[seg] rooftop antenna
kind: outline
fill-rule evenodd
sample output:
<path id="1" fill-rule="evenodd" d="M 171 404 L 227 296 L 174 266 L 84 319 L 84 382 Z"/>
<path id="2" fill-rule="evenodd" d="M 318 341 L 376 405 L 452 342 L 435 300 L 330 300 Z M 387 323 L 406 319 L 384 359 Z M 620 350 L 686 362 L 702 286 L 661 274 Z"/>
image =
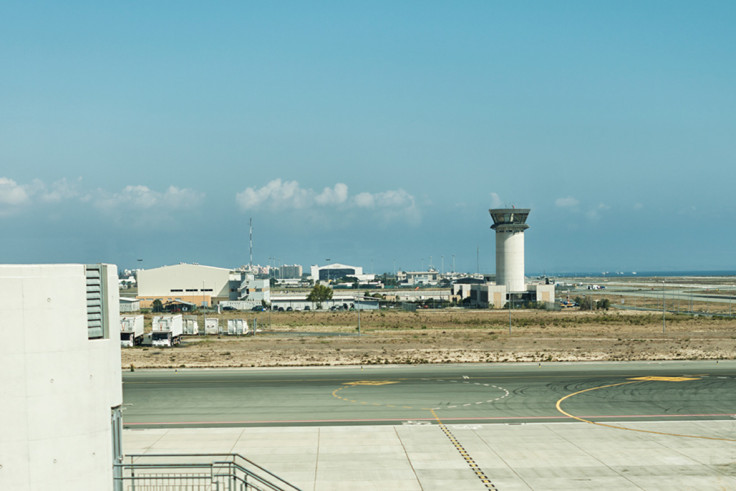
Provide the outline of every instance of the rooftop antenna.
<path id="1" fill-rule="evenodd" d="M 253 263 L 253 233 L 252 220 L 252 216 L 249 220 L 249 236 L 250 252 L 249 269 L 252 269 Z"/>

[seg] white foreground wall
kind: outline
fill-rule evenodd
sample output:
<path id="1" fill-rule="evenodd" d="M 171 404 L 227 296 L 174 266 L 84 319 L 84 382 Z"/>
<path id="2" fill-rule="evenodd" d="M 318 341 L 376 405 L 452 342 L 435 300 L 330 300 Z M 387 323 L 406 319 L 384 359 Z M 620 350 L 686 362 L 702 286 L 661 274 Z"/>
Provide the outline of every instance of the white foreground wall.
<path id="1" fill-rule="evenodd" d="M 118 285 L 116 266 L 108 266 L 107 277 L 107 334 L 104 339 L 88 339 L 85 267 L 81 265 L 0 265 L 0 472 L 0 490 L 108 490 L 113 488 L 113 450 L 110 409 L 122 404 L 120 356 Z"/>

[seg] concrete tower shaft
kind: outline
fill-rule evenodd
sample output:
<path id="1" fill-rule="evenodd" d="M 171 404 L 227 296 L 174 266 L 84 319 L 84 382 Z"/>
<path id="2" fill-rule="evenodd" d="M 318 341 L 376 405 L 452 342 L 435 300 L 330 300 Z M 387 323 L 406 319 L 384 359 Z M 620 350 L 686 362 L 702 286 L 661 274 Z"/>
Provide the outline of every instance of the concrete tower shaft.
<path id="1" fill-rule="evenodd" d="M 524 231 L 530 227 L 525 223 L 531 209 L 504 208 L 506 209 L 489 209 L 494 224 L 490 227 L 496 232 L 496 285 L 506 285 L 507 292 L 518 292 L 525 291 L 524 270 Z"/>

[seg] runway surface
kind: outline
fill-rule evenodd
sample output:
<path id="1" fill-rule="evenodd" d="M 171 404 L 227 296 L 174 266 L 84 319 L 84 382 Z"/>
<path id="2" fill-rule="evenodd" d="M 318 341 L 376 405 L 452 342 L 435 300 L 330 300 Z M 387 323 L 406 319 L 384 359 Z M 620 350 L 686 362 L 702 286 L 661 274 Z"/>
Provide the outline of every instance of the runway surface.
<path id="1" fill-rule="evenodd" d="M 736 489 L 736 362 L 518 364 L 221 370 L 138 371 L 124 374 L 124 450 L 126 454 L 166 454 L 239 453 L 304 490 L 465 490 Z"/>
<path id="2" fill-rule="evenodd" d="M 429 422 L 474 423 L 516 423 L 570 421 L 578 420 L 602 423 L 613 421 L 655 421 L 732 419 L 736 410 L 736 362 L 700 362 L 596 363 L 441 365 L 221 370 L 163 370 L 124 372 L 124 425 L 130 428 L 259 426 L 303 426 L 400 424 Z"/>

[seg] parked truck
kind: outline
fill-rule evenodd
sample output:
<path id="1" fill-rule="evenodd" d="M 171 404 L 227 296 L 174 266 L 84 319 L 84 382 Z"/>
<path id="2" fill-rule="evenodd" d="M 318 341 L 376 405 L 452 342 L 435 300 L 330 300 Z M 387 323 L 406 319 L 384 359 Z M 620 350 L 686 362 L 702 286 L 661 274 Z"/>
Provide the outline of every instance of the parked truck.
<path id="1" fill-rule="evenodd" d="M 185 316 L 183 320 L 184 323 L 183 330 L 184 335 L 199 335 L 199 328 L 198 321 L 196 316 Z"/>
<path id="2" fill-rule="evenodd" d="M 137 315 L 133 316 L 120 316 L 121 327 L 120 331 L 121 345 L 123 347 L 131 347 L 142 344 L 144 335 L 144 315 Z"/>
<path id="3" fill-rule="evenodd" d="M 172 315 L 168 316 L 157 316 L 153 318 L 152 327 L 152 346 L 169 347 L 179 344 L 183 333 L 183 322 L 182 315 Z"/>
<path id="4" fill-rule="evenodd" d="M 239 336 L 248 334 L 249 330 L 247 320 L 243 319 L 227 319 L 227 334 Z"/>

